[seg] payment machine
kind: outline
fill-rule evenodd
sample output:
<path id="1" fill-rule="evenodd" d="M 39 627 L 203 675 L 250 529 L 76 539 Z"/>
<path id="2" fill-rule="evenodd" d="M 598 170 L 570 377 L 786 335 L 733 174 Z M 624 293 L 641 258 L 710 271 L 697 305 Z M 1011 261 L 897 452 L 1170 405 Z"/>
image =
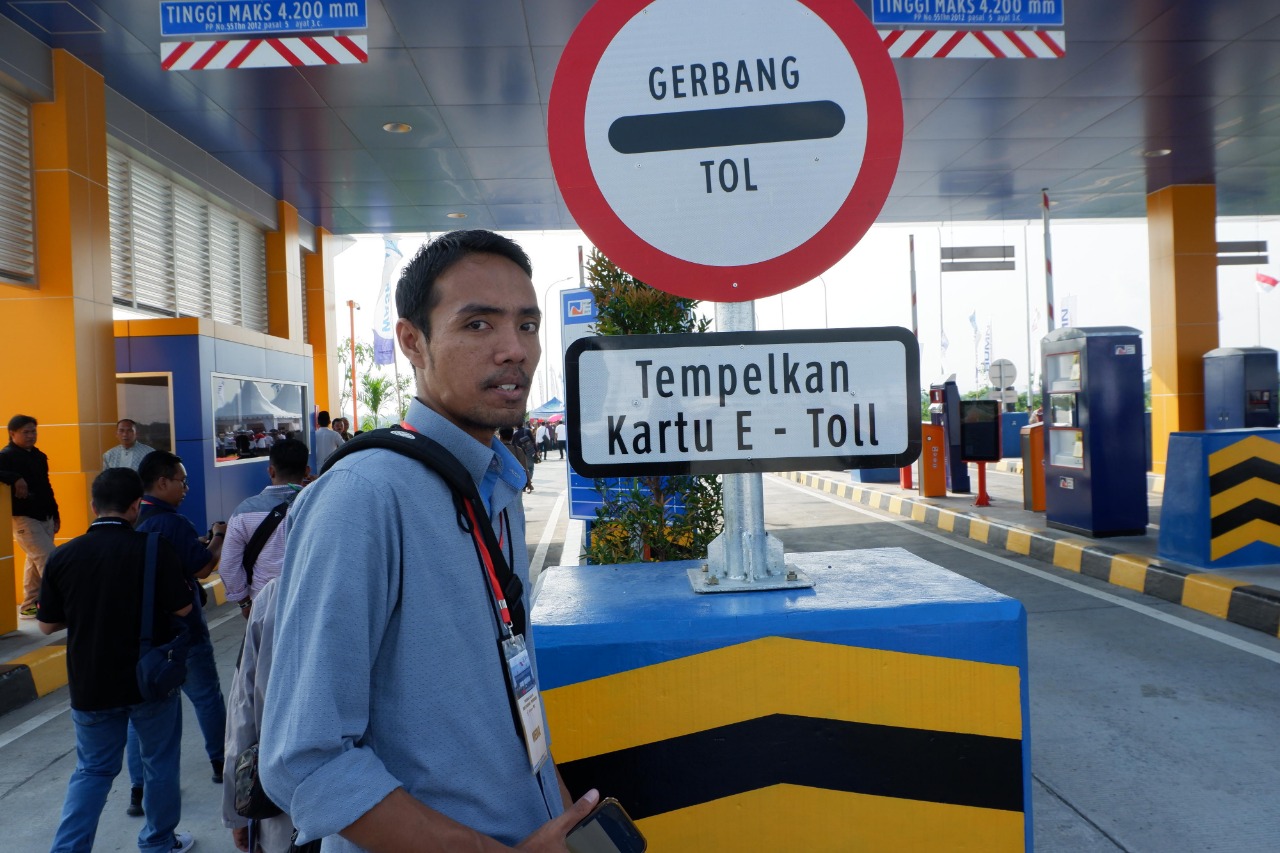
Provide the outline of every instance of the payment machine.
<path id="1" fill-rule="evenodd" d="M 947 379 L 944 383 L 931 385 L 930 392 L 930 410 L 932 422 L 943 424 L 946 443 L 946 465 L 947 483 L 950 491 L 957 493 L 970 493 L 970 482 L 967 464 L 963 459 L 961 444 L 961 433 L 960 396 L 957 383 L 952 379 Z"/>
<path id="2" fill-rule="evenodd" d="M 1278 355 L 1276 350 L 1259 347 L 1242 348 L 1219 348 L 1206 353 L 1203 358 L 1205 386 L 1205 430 L 1244 428 L 1275 428 L 1278 424 Z"/>
<path id="3" fill-rule="evenodd" d="M 1054 330 L 1042 340 L 1044 386 L 1045 482 L 1046 519 L 1049 526 L 1097 537 L 1145 534 L 1148 518 L 1145 460 L 1144 396 L 1140 331 L 1129 327 L 1077 327 Z"/>

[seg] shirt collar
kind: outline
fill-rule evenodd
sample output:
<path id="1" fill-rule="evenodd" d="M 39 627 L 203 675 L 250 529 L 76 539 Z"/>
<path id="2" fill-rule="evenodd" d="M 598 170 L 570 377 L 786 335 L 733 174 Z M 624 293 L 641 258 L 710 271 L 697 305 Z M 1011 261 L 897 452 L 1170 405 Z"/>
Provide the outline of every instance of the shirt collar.
<path id="1" fill-rule="evenodd" d="M 143 504 L 162 511 L 173 512 L 177 512 L 177 507 L 155 496 L 148 494 L 144 494 L 143 499 Z"/>

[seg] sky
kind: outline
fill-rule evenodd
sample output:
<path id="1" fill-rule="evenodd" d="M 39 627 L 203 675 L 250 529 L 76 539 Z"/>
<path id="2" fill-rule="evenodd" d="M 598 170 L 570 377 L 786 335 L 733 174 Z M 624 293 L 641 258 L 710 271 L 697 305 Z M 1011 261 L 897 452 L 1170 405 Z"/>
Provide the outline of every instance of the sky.
<path id="1" fill-rule="evenodd" d="M 1017 368 L 1016 389 L 1027 391 L 1028 339 L 1038 372 L 1038 343 L 1046 330 L 1044 231 L 1041 220 L 979 224 L 933 223 L 876 226 L 840 261 L 816 280 L 756 303 L 757 330 L 893 326 L 912 329 L 910 236 L 914 236 L 922 386 L 954 374 L 962 392 L 985 386 L 986 338 L 990 327 L 990 360 L 1009 359 Z M 1150 301 L 1146 221 L 1131 220 L 1057 220 L 1050 223 L 1054 294 L 1059 319 L 1066 312 L 1072 326 L 1133 326 L 1143 333 L 1144 367 L 1150 367 Z M 1219 241 L 1269 241 L 1273 263 L 1261 266 L 1219 266 L 1219 347 L 1264 346 L 1280 350 L 1280 286 L 1265 294 L 1254 278 L 1259 271 L 1280 279 L 1280 219 L 1218 219 Z M 534 285 L 544 312 L 544 352 L 561 353 L 558 291 L 579 286 L 578 246 L 589 254 L 593 244 L 578 230 L 510 233 L 532 259 Z M 363 307 L 356 314 L 356 339 L 372 343 L 373 310 L 383 274 L 383 237 L 361 236 L 335 260 L 337 305 L 354 300 Z M 1016 270 L 984 273 L 940 273 L 940 247 L 1013 245 Z M 544 358 L 531 388 L 530 409 L 552 397 L 565 398 L 560 358 Z M 406 261 L 425 238 L 420 235 L 393 235 Z M 350 336 L 344 311 L 339 312 L 338 339 Z M 700 309 L 714 317 L 714 306 L 706 302 Z"/>

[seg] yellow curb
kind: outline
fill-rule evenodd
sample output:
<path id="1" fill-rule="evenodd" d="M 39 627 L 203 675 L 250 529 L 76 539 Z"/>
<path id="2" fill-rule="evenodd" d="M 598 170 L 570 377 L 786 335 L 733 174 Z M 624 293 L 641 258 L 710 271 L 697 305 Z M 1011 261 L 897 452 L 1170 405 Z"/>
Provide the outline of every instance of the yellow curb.
<path id="1" fill-rule="evenodd" d="M 1082 558 L 1086 544 L 1075 540 L 1056 540 L 1054 546 L 1053 564 L 1057 567 L 1080 573 Z"/>
<path id="2" fill-rule="evenodd" d="M 890 496 L 888 511 L 895 514 L 902 515 L 903 498 L 899 496 Z"/>
<path id="3" fill-rule="evenodd" d="M 1148 568 L 1152 560 L 1147 557 L 1131 554 L 1122 554 L 1113 556 L 1109 576 L 1109 582 L 1139 592 L 1144 592 L 1145 579 Z"/>
<path id="4" fill-rule="evenodd" d="M 989 540 L 989 536 L 990 526 L 989 522 L 981 520 L 971 517 L 969 525 L 969 538 L 986 544 Z"/>
<path id="5" fill-rule="evenodd" d="M 1031 544 L 1031 534 L 1025 531 L 1013 530 L 1008 531 L 1006 549 L 1025 556 L 1030 554 Z"/>
<path id="6" fill-rule="evenodd" d="M 911 509 L 911 518 L 916 521 L 921 522 L 926 521 L 927 515 L 927 506 L 920 503 L 913 503 Z"/>
<path id="7" fill-rule="evenodd" d="M 1241 581 L 1215 575 L 1201 574 L 1192 574 L 1185 578 L 1181 604 L 1223 619 L 1227 617 L 1232 589 L 1249 584 L 1245 581 Z"/>
<path id="8" fill-rule="evenodd" d="M 36 690 L 37 696 L 44 696 L 68 684 L 68 677 L 66 665 L 66 646 L 61 644 L 51 644 L 8 661 L 9 664 L 27 666 L 31 673 Z"/>
<path id="9" fill-rule="evenodd" d="M 227 599 L 226 595 L 225 586 L 219 574 L 214 574 L 203 581 L 203 586 L 206 592 L 215 604 L 219 606 L 226 603 Z"/>
<path id="10" fill-rule="evenodd" d="M 954 532 L 955 520 L 955 513 L 940 509 L 938 523 L 938 527 L 947 532 Z"/>

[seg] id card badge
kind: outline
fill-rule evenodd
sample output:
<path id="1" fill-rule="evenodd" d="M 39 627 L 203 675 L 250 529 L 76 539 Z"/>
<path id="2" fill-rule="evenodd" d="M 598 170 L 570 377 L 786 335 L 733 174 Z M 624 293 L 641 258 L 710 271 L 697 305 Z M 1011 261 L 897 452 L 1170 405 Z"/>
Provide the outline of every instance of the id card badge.
<path id="1" fill-rule="evenodd" d="M 523 636 L 517 634 L 502 642 L 502 646 L 509 682 L 518 707 L 522 732 L 532 771 L 537 774 L 548 757 L 548 750 L 541 701 L 529 654 Z"/>

